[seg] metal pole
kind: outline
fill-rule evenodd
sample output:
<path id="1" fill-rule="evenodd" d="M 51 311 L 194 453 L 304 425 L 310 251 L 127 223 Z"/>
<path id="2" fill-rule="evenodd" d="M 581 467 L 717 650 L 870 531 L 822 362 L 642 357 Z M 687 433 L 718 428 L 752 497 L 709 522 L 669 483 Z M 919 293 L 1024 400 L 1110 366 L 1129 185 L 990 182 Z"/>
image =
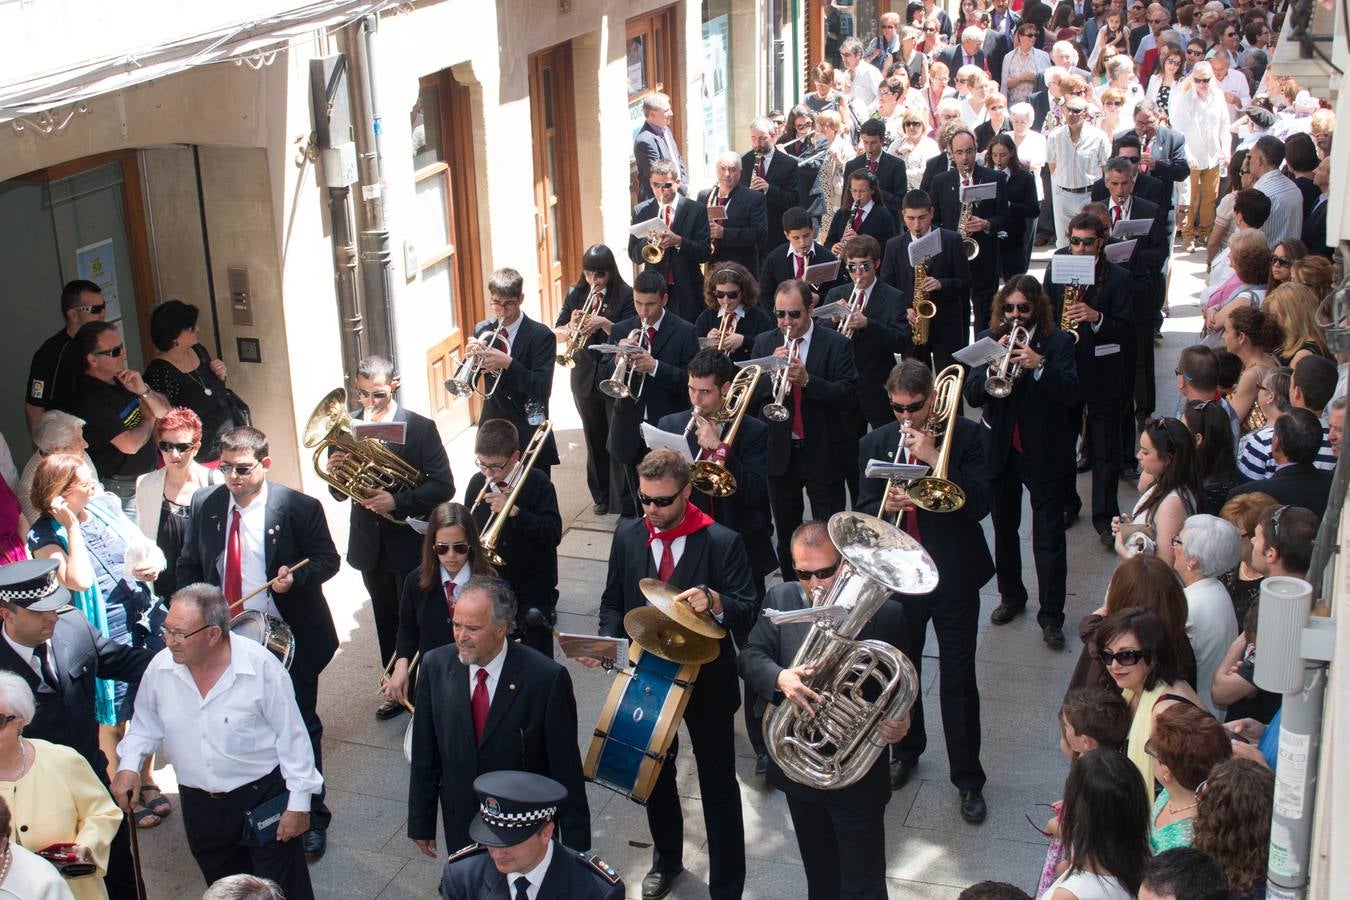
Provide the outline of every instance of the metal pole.
<path id="1" fill-rule="evenodd" d="M 1323 662 L 1309 661 L 1304 670 L 1304 683 L 1301 691 L 1285 695 L 1283 700 L 1267 876 L 1267 897 L 1271 900 L 1303 900 L 1307 891 L 1324 698 L 1329 667 Z"/>
<path id="2" fill-rule="evenodd" d="M 328 189 L 335 284 L 341 328 L 344 379 L 349 395 L 354 388 L 353 378 L 359 361 L 364 355 L 364 322 L 360 309 L 355 280 L 356 248 L 352 240 L 349 205 L 350 190 L 346 187 Z"/>

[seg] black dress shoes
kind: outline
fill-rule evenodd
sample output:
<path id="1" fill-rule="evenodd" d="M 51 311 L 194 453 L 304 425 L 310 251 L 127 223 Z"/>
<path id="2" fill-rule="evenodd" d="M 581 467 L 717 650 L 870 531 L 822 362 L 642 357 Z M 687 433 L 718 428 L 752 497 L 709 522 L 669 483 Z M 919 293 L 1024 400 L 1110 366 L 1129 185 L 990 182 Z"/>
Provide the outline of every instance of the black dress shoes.
<path id="1" fill-rule="evenodd" d="M 311 828 L 302 838 L 302 844 L 304 852 L 308 861 L 313 862 L 321 858 L 326 849 L 326 836 L 323 831 Z"/>
<path id="2" fill-rule="evenodd" d="M 1092 462 L 1089 458 L 1080 456 L 1078 459 L 1076 466 L 1076 472 L 1080 474 L 1090 471 L 1092 467 Z"/>
<path id="3" fill-rule="evenodd" d="M 1062 630 L 1059 626 L 1051 625 L 1047 625 L 1042 628 L 1043 638 L 1044 642 L 1052 649 L 1062 649 L 1065 645 L 1065 637 Z"/>
<path id="4" fill-rule="evenodd" d="M 378 720 L 389 720 L 407 712 L 406 707 L 399 703 L 390 701 L 384 704 L 377 709 L 375 715 Z"/>
<path id="5" fill-rule="evenodd" d="M 1080 519 L 1080 511 L 1075 509 L 1073 510 L 1065 510 L 1063 514 L 1063 523 L 1066 530 L 1072 527 Z"/>
<path id="6" fill-rule="evenodd" d="M 994 625 L 1002 625 L 1007 624 L 1017 616 L 1024 612 L 1025 606 L 1015 606 L 1003 601 L 993 610 L 990 616 L 990 622 Z"/>
<path id="7" fill-rule="evenodd" d="M 899 790 L 907 784 L 917 766 L 917 761 L 892 760 L 889 765 L 890 783 L 892 790 Z"/>
<path id="8" fill-rule="evenodd" d="M 645 900 L 654 900 L 665 896 L 672 890 L 675 879 L 685 870 L 681 868 L 669 874 L 656 869 L 650 870 L 641 882 L 641 897 Z"/>
<path id="9" fill-rule="evenodd" d="M 1115 539 L 1114 534 L 1109 530 L 1099 532 L 1099 540 L 1103 547 L 1109 551 L 1114 551 Z"/>
<path id="10" fill-rule="evenodd" d="M 609 510 L 609 506 L 608 502 L 598 502 L 594 504 L 593 511 L 595 515 L 607 515 Z"/>
<path id="11" fill-rule="evenodd" d="M 987 808 L 981 792 L 977 790 L 960 790 L 960 814 L 967 823 L 974 824 L 981 824 L 987 816 Z"/>

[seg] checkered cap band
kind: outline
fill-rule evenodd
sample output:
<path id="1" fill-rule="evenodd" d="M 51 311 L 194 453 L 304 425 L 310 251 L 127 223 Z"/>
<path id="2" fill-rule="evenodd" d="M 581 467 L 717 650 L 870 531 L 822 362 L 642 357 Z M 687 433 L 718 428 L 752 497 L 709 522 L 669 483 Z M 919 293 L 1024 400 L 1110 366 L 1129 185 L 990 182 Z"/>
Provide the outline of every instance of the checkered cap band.
<path id="1" fill-rule="evenodd" d="M 0 587 L 0 600 L 15 602 L 31 601 L 43 598 L 52 594 L 59 588 L 57 580 L 57 571 L 54 567 L 44 578 L 41 583 L 27 582 L 21 587 Z"/>
<path id="2" fill-rule="evenodd" d="M 532 827 L 548 820 L 553 817 L 557 810 L 557 806 L 532 810 L 520 813 L 507 813 L 496 810 L 490 811 L 488 805 L 485 803 L 480 805 L 480 813 L 485 823 L 493 827 L 516 828 Z"/>

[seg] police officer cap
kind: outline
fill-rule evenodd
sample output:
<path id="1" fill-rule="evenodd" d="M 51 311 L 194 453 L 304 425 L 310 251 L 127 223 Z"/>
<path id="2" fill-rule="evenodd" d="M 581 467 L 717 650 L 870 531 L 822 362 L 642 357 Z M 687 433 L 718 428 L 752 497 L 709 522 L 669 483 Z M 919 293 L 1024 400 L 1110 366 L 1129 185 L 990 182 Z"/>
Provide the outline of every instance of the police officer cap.
<path id="1" fill-rule="evenodd" d="M 472 784 L 480 802 L 479 812 L 470 823 L 469 832 L 472 839 L 487 847 L 508 847 L 518 844 L 532 836 L 547 822 L 553 819 L 560 805 L 567 798 L 567 790 L 559 782 L 539 774 L 517 771 L 494 771 L 479 776 Z"/>
<path id="2" fill-rule="evenodd" d="M 54 559 L 34 559 L 16 562 L 0 567 L 0 599 L 30 611 L 43 612 L 58 610 L 70 604 L 70 592 L 57 581 L 58 562 Z"/>

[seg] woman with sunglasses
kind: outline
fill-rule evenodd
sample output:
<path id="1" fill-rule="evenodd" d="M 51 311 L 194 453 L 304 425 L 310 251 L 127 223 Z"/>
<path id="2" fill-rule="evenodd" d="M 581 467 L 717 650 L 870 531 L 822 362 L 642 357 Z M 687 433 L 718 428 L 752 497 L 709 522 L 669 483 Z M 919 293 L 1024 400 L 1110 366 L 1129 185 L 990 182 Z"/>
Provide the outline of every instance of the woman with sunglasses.
<path id="1" fill-rule="evenodd" d="M 1200 792 L 1214 766 L 1232 757 L 1232 742 L 1228 733 L 1218 721 L 1201 709 L 1177 703 L 1157 715 L 1151 737 L 1145 749 L 1154 762 L 1154 772 L 1162 789 L 1155 800 L 1150 817 L 1150 849 L 1156 854 L 1173 848 L 1191 846 Z"/>
<path id="2" fill-rule="evenodd" d="M 722 351 L 734 361 L 750 360 L 755 336 L 775 328 L 774 320 L 757 305 L 759 286 L 757 279 L 743 266 L 736 263 L 714 263 L 705 281 L 704 296 L 706 308 L 694 323 L 695 333 L 700 336 L 700 344 L 717 347 L 724 320 L 728 315 L 737 320 L 722 342 Z"/>
<path id="3" fill-rule="evenodd" d="M 1267 293 L 1274 291 L 1279 286 L 1290 282 L 1292 275 L 1292 264 L 1308 256 L 1308 250 L 1303 241 L 1297 238 L 1287 238 L 1274 246 L 1271 256 L 1270 267 L 1270 275 L 1267 286 Z"/>
<path id="4" fill-rule="evenodd" d="M 453 617 L 455 598 L 474 575 L 496 575 L 483 552 L 476 523 L 468 509 L 461 503 L 445 502 L 435 507 L 428 518 L 420 567 L 410 573 L 404 583 L 400 602 L 399 623 L 392 672 L 382 694 L 389 702 L 408 703 L 414 694 L 415 679 L 411 672 L 411 662 L 414 656 L 454 642 Z"/>
<path id="5" fill-rule="evenodd" d="M 1172 121 L 1171 106 L 1173 96 L 1185 74 L 1184 58 L 1180 52 L 1165 45 L 1159 49 L 1159 58 L 1148 80 L 1145 96 L 1154 101 L 1162 112 Z"/>
<path id="6" fill-rule="evenodd" d="M 920 187 L 925 169 L 929 161 L 941 152 L 935 140 L 928 135 L 928 125 L 923 115 L 918 110 L 906 110 L 902 120 L 902 136 L 891 145 L 889 152 L 905 161 L 908 190 L 915 190 Z"/>
<path id="7" fill-rule="evenodd" d="M 177 300 L 170 300 L 156 306 L 151 313 L 151 338 L 160 353 L 145 367 L 144 380 L 151 389 L 164 395 L 172 406 L 187 407 L 197 414 L 202 424 L 203 443 L 197 455 L 202 463 L 217 464 L 220 456 L 219 436 L 234 427 L 248 423 L 236 419 L 226 387 L 227 372 L 223 361 L 211 359 L 200 343 L 197 324 L 199 312 L 196 306 Z"/>
<path id="8" fill-rule="evenodd" d="M 1141 494 L 1131 514 L 1113 519 L 1114 548 L 1123 559 L 1145 550 L 1171 565 L 1174 552 L 1174 540 L 1186 518 L 1197 511 L 1203 490 L 1195 442 L 1185 426 L 1176 418 L 1157 418 L 1147 421 L 1141 433 L 1137 455 L 1141 472 L 1139 483 Z M 1141 531 L 1148 540 L 1142 541 L 1133 534 Z"/>
<path id="9" fill-rule="evenodd" d="M 1190 164 L 1190 213 L 1182 230 L 1184 253 L 1193 252 L 1199 246 L 1206 246 L 1215 217 L 1220 165 L 1231 143 L 1229 131 L 1230 118 L 1228 105 L 1216 81 L 1216 74 L 1208 62 L 1197 63 L 1178 95 L 1171 99 L 1172 127 L 1186 135 L 1186 149 Z"/>
<path id="10" fill-rule="evenodd" d="M 1226 520 L 1210 515 L 1201 514 L 1188 517 L 1174 543 L 1173 567 L 1184 586 L 1188 607 L 1187 630 L 1197 663 L 1196 688 L 1204 707 L 1213 715 L 1221 717 L 1225 711 L 1212 700 L 1212 688 L 1215 672 L 1239 632 L 1231 598 L 1218 577 L 1238 565 L 1241 557 L 1240 539 L 1236 529 Z"/>
<path id="11" fill-rule="evenodd" d="M 1040 895 L 1045 900 L 1131 900 L 1138 893 L 1144 865 L 1149 855 L 1149 800 L 1136 772 L 1116 749 L 1098 748 L 1083 754 L 1073 762 L 1066 782 L 1059 831 L 1068 863 L 1063 873 Z"/>
<path id="12" fill-rule="evenodd" d="M 1290 282 L 1276 288 L 1268 294 L 1262 309 L 1279 323 L 1284 330 L 1285 338 L 1283 345 L 1275 354 L 1281 365 L 1293 368 L 1303 359 L 1312 356 L 1332 358 L 1325 341 L 1324 330 L 1317 320 L 1318 298 L 1312 289 L 1302 284 Z"/>
<path id="13" fill-rule="evenodd" d="M 1218 514 L 1232 488 L 1244 480 L 1238 471 L 1236 464 L 1236 451 L 1231 420 L 1220 402 L 1209 400 L 1190 400 L 1184 407 L 1182 421 L 1194 437 L 1203 487 L 1202 511 L 1212 514 Z"/>
<path id="14" fill-rule="evenodd" d="M 1028 100 L 1035 89 L 1037 76 L 1052 65 L 1049 55 L 1036 45 L 1040 30 L 1037 25 L 1020 21 L 1014 34 L 1012 51 L 1004 56 L 1000 87 L 1010 106 Z"/>

